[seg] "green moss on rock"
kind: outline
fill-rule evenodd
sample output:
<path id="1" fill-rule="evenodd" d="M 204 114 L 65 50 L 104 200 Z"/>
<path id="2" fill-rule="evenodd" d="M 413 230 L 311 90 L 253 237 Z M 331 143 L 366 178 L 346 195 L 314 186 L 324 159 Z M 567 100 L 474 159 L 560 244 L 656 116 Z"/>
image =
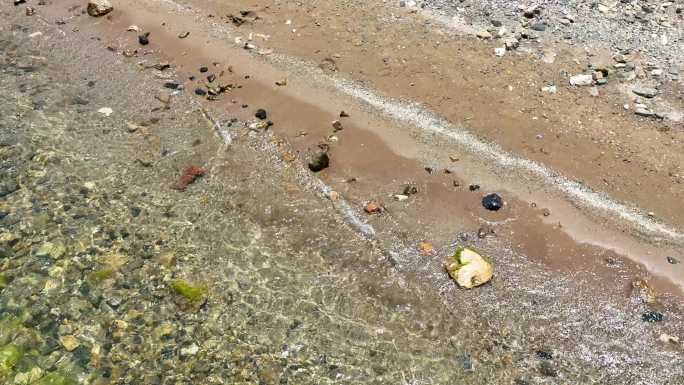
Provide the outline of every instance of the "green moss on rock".
<path id="1" fill-rule="evenodd" d="M 88 279 L 91 283 L 96 284 L 98 284 L 109 278 L 111 278 L 115 273 L 117 271 L 111 268 L 104 268 L 102 269 L 94 272 L 90 274 L 89 273 Z"/>
<path id="2" fill-rule="evenodd" d="M 0 347 L 0 379 L 4 378 L 8 378 L 12 373 L 14 368 L 19 362 L 23 356 L 22 348 L 21 350 L 17 345 L 9 344 L 4 346 Z"/>
<path id="3" fill-rule="evenodd" d="M 9 283 L 9 279 L 6 274 L 2 273 L 0 273 L 0 290 L 1 290 L 7 287 Z"/>
<path id="4" fill-rule="evenodd" d="M 182 280 L 175 280 L 171 285 L 174 291 L 179 295 L 183 297 L 189 301 L 195 303 L 200 303 L 204 301 L 208 293 L 208 288 L 205 286 L 199 286 L 193 285 L 186 281 Z"/>
<path id="5" fill-rule="evenodd" d="M 60 373 L 54 372 L 46 375 L 32 385 L 77 385 L 76 381 L 75 381 L 70 377 Z"/>

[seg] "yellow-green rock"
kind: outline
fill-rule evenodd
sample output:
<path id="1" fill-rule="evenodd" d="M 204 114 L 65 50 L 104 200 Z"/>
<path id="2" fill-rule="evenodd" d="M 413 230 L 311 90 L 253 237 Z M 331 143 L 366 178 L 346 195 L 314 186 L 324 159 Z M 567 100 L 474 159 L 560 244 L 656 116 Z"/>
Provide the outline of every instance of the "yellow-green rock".
<path id="1" fill-rule="evenodd" d="M 462 248 L 457 250 L 454 256 L 447 262 L 446 267 L 449 274 L 461 287 L 469 289 L 483 284 L 491 280 L 493 276 L 493 268 L 487 259 L 474 250 L 469 248 Z"/>
<path id="2" fill-rule="evenodd" d="M 176 280 L 171 285 L 174 291 L 179 295 L 183 297 L 189 301 L 195 303 L 200 303 L 204 301 L 208 293 L 208 288 L 205 286 L 199 286 L 193 285 L 185 281 L 181 280 Z"/>

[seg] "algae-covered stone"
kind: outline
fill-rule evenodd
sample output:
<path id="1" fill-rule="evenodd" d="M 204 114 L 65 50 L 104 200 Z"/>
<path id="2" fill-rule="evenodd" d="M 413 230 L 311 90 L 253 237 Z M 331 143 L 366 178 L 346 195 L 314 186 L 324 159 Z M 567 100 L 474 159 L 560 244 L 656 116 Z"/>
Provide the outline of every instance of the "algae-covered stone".
<path id="1" fill-rule="evenodd" d="M 1 291 L 8 286 L 9 282 L 9 280 L 8 276 L 4 273 L 0 273 L 0 291 Z"/>
<path id="2" fill-rule="evenodd" d="M 88 275 L 88 281 L 89 281 L 94 284 L 98 284 L 110 278 L 114 275 L 116 271 L 112 268 L 103 268 Z"/>
<path id="3" fill-rule="evenodd" d="M 17 373 L 14 379 L 14 385 L 30 385 L 35 383 L 41 378 L 43 374 L 43 370 L 38 366 L 34 366 L 29 370 L 21 373 Z"/>
<path id="4" fill-rule="evenodd" d="M 58 259 L 62 257 L 66 253 L 66 249 L 65 245 L 61 242 L 57 241 L 58 242 L 47 242 L 41 245 L 37 251 L 35 256 L 42 257 L 49 257 L 53 259 Z"/>
<path id="5" fill-rule="evenodd" d="M 208 293 L 208 288 L 204 286 L 196 286 L 182 280 L 176 280 L 171 285 L 174 291 L 179 295 L 183 297 L 189 301 L 193 303 L 201 303 L 205 301 Z"/>
<path id="6" fill-rule="evenodd" d="M 446 268 L 450 276 L 462 287 L 469 289 L 483 284 L 491 280 L 493 273 L 493 268 L 487 259 L 472 249 L 468 248 L 460 248 L 455 254 L 446 264 Z"/>
<path id="7" fill-rule="evenodd" d="M 23 353 L 21 349 L 15 345 L 9 344 L 4 346 L 0 347 L 0 379 L 9 377 L 13 370 L 13 369 L 19 362 L 23 358 Z"/>
<path id="8" fill-rule="evenodd" d="M 78 385 L 75 381 L 69 377 L 57 372 L 53 372 L 48 374 L 33 384 L 34 385 Z"/>

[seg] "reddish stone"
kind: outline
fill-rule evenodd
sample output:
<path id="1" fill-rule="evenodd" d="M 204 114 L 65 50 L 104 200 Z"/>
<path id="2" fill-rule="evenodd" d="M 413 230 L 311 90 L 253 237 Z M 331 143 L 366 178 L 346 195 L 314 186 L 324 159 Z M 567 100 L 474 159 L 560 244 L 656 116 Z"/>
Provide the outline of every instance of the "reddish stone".
<path id="1" fill-rule="evenodd" d="M 191 184 L 198 178 L 205 175 L 205 170 L 199 167 L 191 166 L 185 172 L 172 188 L 180 191 L 184 191 L 190 183 Z"/>

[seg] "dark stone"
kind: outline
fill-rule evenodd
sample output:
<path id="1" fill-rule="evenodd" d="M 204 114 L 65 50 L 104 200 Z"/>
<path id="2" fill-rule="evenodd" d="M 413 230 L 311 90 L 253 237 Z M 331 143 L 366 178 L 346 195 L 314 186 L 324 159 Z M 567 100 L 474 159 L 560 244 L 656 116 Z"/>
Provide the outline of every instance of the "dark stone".
<path id="1" fill-rule="evenodd" d="M 136 206 L 132 207 L 131 208 L 131 214 L 134 218 L 139 216 L 141 212 L 141 209 L 138 207 L 134 207 Z"/>
<path id="2" fill-rule="evenodd" d="M 541 350 L 537 350 L 536 353 L 537 357 L 547 360 L 552 360 L 553 358 L 553 356 L 551 352 Z"/>
<path id="3" fill-rule="evenodd" d="M 403 194 L 409 196 L 418 193 L 418 190 L 416 186 L 411 184 L 407 185 L 406 185 L 403 191 Z"/>
<path id="4" fill-rule="evenodd" d="M 149 43 L 149 38 L 150 32 L 146 32 L 146 33 L 139 35 L 138 40 L 141 45 L 148 45 Z"/>
<path id="5" fill-rule="evenodd" d="M 663 321 L 664 317 L 662 313 L 655 311 L 649 311 L 643 314 L 642 315 L 642 319 L 643 321 L 652 323 L 655 322 L 659 322 Z"/>
<path id="6" fill-rule="evenodd" d="M 324 151 L 313 156 L 310 161 L 308 165 L 310 170 L 314 172 L 319 172 L 329 167 L 329 156 Z"/>
<path id="7" fill-rule="evenodd" d="M 198 88 L 195 90 L 195 94 L 199 96 L 203 96 L 207 94 L 206 90 L 205 90 L 201 88 Z"/>
<path id="8" fill-rule="evenodd" d="M 168 81 L 164 83 L 164 87 L 170 89 L 177 89 L 181 86 L 180 85 L 178 82 L 174 81 Z"/>
<path id="9" fill-rule="evenodd" d="M 498 20 L 494 19 L 493 20 L 492 18 L 491 23 L 494 27 L 500 27 L 502 26 L 502 22 Z"/>
<path id="10" fill-rule="evenodd" d="M 210 83 L 215 81 L 216 79 L 216 75 L 212 74 L 208 75 L 207 78 L 208 82 L 210 82 Z"/>
<path id="11" fill-rule="evenodd" d="M 14 4 L 15 6 L 20 5 L 26 3 L 26 0 L 14 0 Z"/>
<path id="12" fill-rule="evenodd" d="M 482 205 L 488 210 L 493 211 L 497 211 L 503 207 L 503 201 L 502 199 L 499 195 L 495 194 L 489 194 L 482 199 Z"/>
<path id="13" fill-rule="evenodd" d="M 265 120 L 267 117 L 267 112 L 263 109 L 258 109 L 256 113 L 255 112 L 255 117 L 256 117 L 261 120 Z"/>
<path id="14" fill-rule="evenodd" d="M 536 23 L 532 25 L 531 28 L 532 29 L 536 31 L 542 31 L 542 32 L 546 30 L 546 24 L 542 23 Z"/>
<path id="15" fill-rule="evenodd" d="M 549 377 L 556 377 L 558 376 L 558 372 L 549 361 L 543 361 L 540 366 L 539 369 L 540 373 L 544 376 Z"/>
<path id="16" fill-rule="evenodd" d="M 88 105 L 89 103 L 89 101 L 80 96 L 77 95 L 72 98 L 72 103 L 78 105 Z"/>
<path id="17" fill-rule="evenodd" d="M 473 184 L 469 186 L 469 190 L 472 191 L 476 191 L 480 189 L 480 186 L 476 184 Z"/>
<path id="18" fill-rule="evenodd" d="M 673 257 L 669 256 L 666 258 L 668 263 L 673 264 L 679 264 L 680 262 L 679 260 Z"/>
<path id="19" fill-rule="evenodd" d="M 206 67 L 200 67 L 199 71 L 202 73 L 204 73 L 208 72 L 208 68 Z"/>
<path id="20" fill-rule="evenodd" d="M 88 81 L 87 85 L 90 87 L 94 87 L 96 83 L 97 82 L 90 80 L 92 81 Z"/>

